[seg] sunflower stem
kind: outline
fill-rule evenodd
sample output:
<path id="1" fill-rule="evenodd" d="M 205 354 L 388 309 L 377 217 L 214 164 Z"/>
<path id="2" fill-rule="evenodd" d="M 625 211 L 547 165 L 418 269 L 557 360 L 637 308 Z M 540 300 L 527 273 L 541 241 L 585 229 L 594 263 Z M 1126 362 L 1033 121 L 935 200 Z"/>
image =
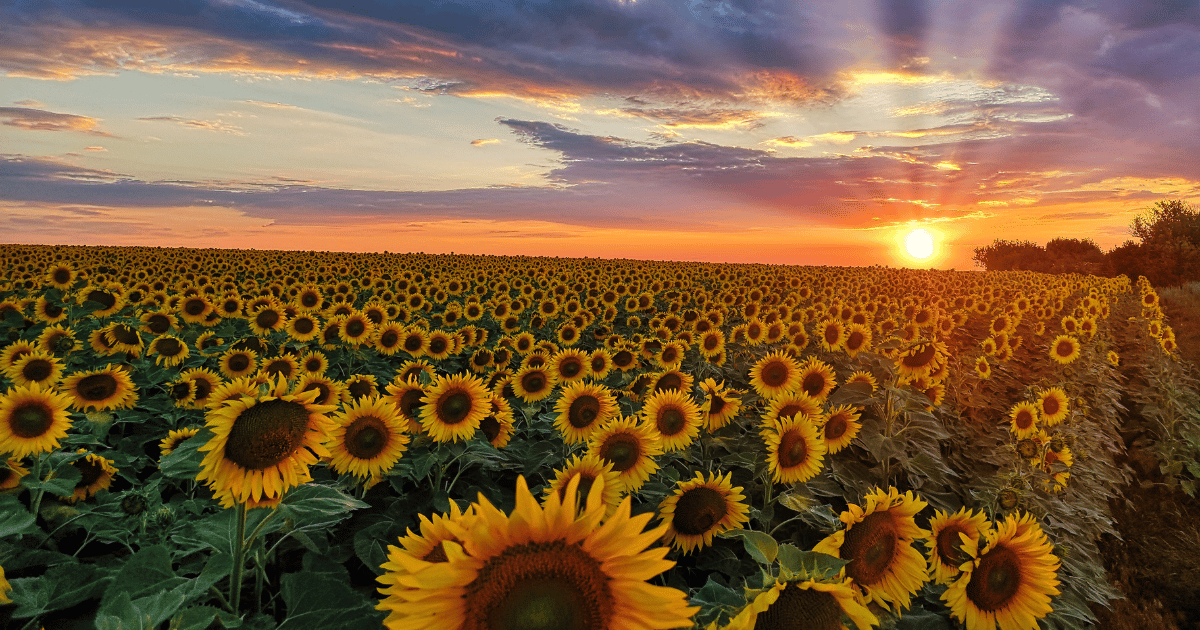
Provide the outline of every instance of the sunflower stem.
<path id="1" fill-rule="evenodd" d="M 237 525 L 234 554 L 234 561 L 230 576 L 230 592 L 231 608 L 235 615 L 239 613 L 240 595 L 245 559 L 246 544 L 244 539 L 246 522 L 247 509 L 244 502 L 238 502 L 236 519 Z"/>
<path id="2" fill-rule="evenodd" d="M 38 517 L 41 502 L 44 495 L 44 489 L 39 487 L 33 492 L 31 504 L 31 511 L 35 519 Z M 43 464 L 45 460 L 45 453 L 38 453 L 35 458 L 33 474 L 33 477 L 41 482 L 48 481 L 41 478 L 42 474 Z"/>

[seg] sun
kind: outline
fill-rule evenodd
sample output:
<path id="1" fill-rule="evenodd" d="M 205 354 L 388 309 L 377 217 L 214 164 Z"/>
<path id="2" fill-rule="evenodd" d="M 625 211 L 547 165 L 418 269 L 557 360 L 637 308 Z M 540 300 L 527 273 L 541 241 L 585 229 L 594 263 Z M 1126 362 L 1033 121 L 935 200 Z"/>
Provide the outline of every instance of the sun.
<path id="1" fill-rule="evenodd" d="M 932 234 L 923 228 L 919 228 L 908 232 L 904 239 L 905 249 L 908 254 L 914 258 L 923 260 L 929 258 L 934 254 L 935 244 Z"/>

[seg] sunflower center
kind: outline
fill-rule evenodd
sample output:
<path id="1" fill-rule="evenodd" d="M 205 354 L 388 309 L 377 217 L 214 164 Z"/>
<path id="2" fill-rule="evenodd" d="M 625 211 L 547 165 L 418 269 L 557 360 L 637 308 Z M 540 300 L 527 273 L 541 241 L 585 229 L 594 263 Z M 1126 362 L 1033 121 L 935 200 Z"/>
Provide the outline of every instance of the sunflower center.
<path id="1" fill-rule="evenodd" d="M 419 335 L 408 335 L 404 341 L 404 349 L 409 352 L 413 352 L 419 350 L 423 345 L 423 338 Z"/>
<path id="2" fill-rule="evenodd" d="M 997 546 L 982 556 L 966 588 L 967 597 L 981 610 L 989 612 L 1005 607 L 1017 593 L 1021 584 L 1021 560 L 1015 552 L 1004 546 Z"/>
<path id="3" fill-rule="evenodd" d="M 920 368 L 925 367 L 931 364 L 936 355 L 936 347 L 931 344 L 927 344 L 917 351 L 908 353 L 902 357 L 902 364 L 910 368 Z"/>
<path id="4" fill-rule="evenodd" d="M 379 341 L 380 345 L 385 348 L 392 348 L 398 344 L 399 336 L 397 332 L 393 330 L 388 330 L 381 335 Z"/>
<path id="5" fill-rule="evenodd" d="M 1017 415 L 1014 422 L 1018 428 L 1024 430 L 1030 428 L 1033 424 L 1033 414 L 1023 408 Z"/>
<path id="6" fill-rule="evenodd" d="M 848 419 L 841 415 L 835 415 L 826 422 L 824 429 L 824 435 L 826 440 L 836 440 L 840 438 L 845 434 L 849 427 Z"/>
<path id="7" fill-rule="evenodd" d="M 304 334 L 310 334 L 315 328 L 314 321 L 306 317 L 301 317 L 294 321 L 293 326 L 297 333 Z"/>
<path id="8" fill-rule="evenodd" d="M 205 311 L 206 303 L 201 299 L 192 299 L 185 302 L 183 309 L 186 314 L 193 316 L 199 316 Z"/>
<path id="9" fill-rule="evenodd" d="M 34 438 L 44 435 L 52 425 L 54 417 L 53 412 L 43 404 L 32 401 L 18 406 L 11 414 L 10 429 L 15 436 L 25 439 Z"/>
<path id="10" fill-rule="evenodd" d="M 956 524 L 949 524 L 938 533 L 936 543 L 938 555 L 944 565 L 956 568 L 968 559 L 961 549 L 960 533 L 967 533 L 966 529 Z"/>
<path id="11" fill-rule="evenodd" d="M 583 472 L 575 474 L 579 479 L 576 496 L 577 506 L 585 503 L 592 486 L 596 480 L 595 476 Z M 567 486 L 572 478 L 568 478 L 558 489 L 558 494 L 560 501 L 565 501 L 565 495 Z"/>
<path id="12" fill-rule="evenodd" d="M 437 337 L 430 341 L 429 347 L 431 355 L 437 355 L 443 353 L 447 348 L 448 344 L 446 339 Z"/>
<path id="13" fill-rule="evenodd" d="M 817 371 L 806 376 L 802 383 L 802 389 L 809 395 L 814 397 L 818 395 L 824 390 L 826 382 L 825 376 Z"/>
<path id="14" fill-rule="evenodd" d="M 262 470 L 283 462 L 302 445 L 308 429 L 309 414 L 304 405 L 296 402 L 274 399 L 256 404 L 240 413 L 233 423 L 225 448 L 225 457 L 246 470 Z"/>
<path id="15" fill-rule="evenodd" d="M 788 380 L 790 371 L 786 365 L 780 362 L 772 362 L 764 367 L 761 372 L 761 378 L 764 384 L 771 387 L 779 387 L 785 384 Z"/>
<path id="16" fill-rule="evenodd" d="M 547 543 L 530 543 L 512 546 L 490 560 L 479 571 L 475 580 L 466 586 L 464 595 L 465 613 L 464 630 L 598 630 L 609 627 L 614 605 L 609 579 L 595 559 L 578 546 L 558 541 Z"/>
<path id="17" fill-rule="evenodd" d="M 567 360 L 559 365 L 559 372 L 565 377 L 569 379 L 574 377 L 581 373 L 583 366 L 581 362 L 577 360 Z"/>
<path id="18" fill-rule="evenodd" d="M 117 342 L 128 345 L 138 345 L 142 342 L 136 331 L 125 325 L 121 324 L 113 327 L 110 334 Z"/>
<path id="19" fill-rule="evenodd" d="M 486 438 L 489 442 L 493 442 L 499 435 L 502 428 L 498 420 L 493 416 L 490 415 L 481 420 L 479 428 L 484 434 Z"/>
<path id="20" fill-rule="evenodd" d="M 170 391 L 170 397 L 176 401 L 185 400 L 193 394 L 194 386 L 194 381 L 184 381 L 173 385 Z"/>
<path id="21" fill-rule="evenodd" d="M 720 394 L 713 394 L 709 404 L 709 411 L 710 415 L 717 415 L 721 413 L 728 404 Z"/>
<path id="22" fill-rule="evenodd" d="M 162 338 L 155 345 L 157 352 L 162 355 L 168 357 L 173 357 L 181 353 L 184 347 L 179 340 L 172 338 Z"/>
<path id="23" fill-rule="evenodd" d="M 421 400 L 425 393 L 419 388 L 413 388 L 401 395 L 398 407 L 401 412 L 407 417 L 411 419 L 417 418 L 417 411 L 423 404 Z"/>
<path id="24" fill-rule="evenodd" d="M 424 561 L 433 563 L 436 562 L 448 562 L 448 558 L 444 550 L 442 543 L 439 541 L 434 545 L 433 549 L 420 559 Z"/>
<path id="25" fill-rule="evenodd" d="M 791 430 L 784 433 L 781 439 L 778 449 L 778 460 L 781 468 L 791 468 L 802 464 L 807 460 L 808 450 L 806 443 L 799 431 Z"/>
<path id="26" fill-rule="evenodd" d="M 699 486 L 685 491 L 677 500 L 675 512 L 672 518 L 672 527 L 680 534 L 691 536 L 697 536 L 706 533 L 719 523 L 728 513 L 724 494 L 705 486 Z"/>
<path id="27" fill-rule="evenodd" d="M 683 380 L 680 375 L 672 372 L 664 375 L 658 379 L 655 385 L 655 391 L 662 391 L 670 389 L 682 390 L 683 384 Z"/>
<path id="28" fill-rule="evenodd" d="M 1059 402 L 1055 396 L 1047 396 L 1042 402 L 1043 413 L 1048 416 L 1052 416 L 1058 413 L 1060 406 Z"/>
<path id="29" fill-rule="evenodd" d="M 99 463 L 85 457 L 72 463 L 74 467 L 80 471 L 81 475 L 80 481 L 76 483 L 75 489 L 87 488 L 101 478 L 104 472 L 103 466 Z"/>
<path id="30" fill-rule="evenodd" d="M 827 344 L 832 345 L 836 344 L 840 340 L 841 334 L 841 328 L 837 325 L 830 325 L 825 328 L 824 334 L 824 338 Z"/>
<path id="31" fill-rule="evenodd" d="M 887 512 L 874 512 L 847 530 L 840 554 L 843 559 L 850 560 L 846 567 L 846 575 L 853 578 L 855 582 L 867 586 L 875 584 L 885 577 L 892 563 L 899 542 L 891 515 Z"/>
<path id="32" fill-rule="evenodd" d="M 713 351 L 719 346 L 720 342 L 720 338 L 716 335 L 709 335 L 704 338 L 704 349 L 708 351 Z"/>
<path id="33" fill-rule="evenodd" d="M 622 350 L 613 355 L 613 364 L 619 367 L 625 367 L 633 363 L 633 357 L 632 353 L 626 350 Z"/>
<path id="34" fill-rule="evenodd" d="M 568 421 L 572 427 L 579 429 L 585 428 L 591 425 L 597 418 L 601 407 L 600 402 L 596 397 L 589 395 L 581 395 L 572 402 L 568 410 Z"/>
<path id="35" fill-rule="evenodd" d="M 49 317 L 52 318 L 58 317 L 63 311 L 63 309 L 57 305 L 49 302 L 44 304 L 42 308 L 42 312 Z"/>
<path id="36" fill-rule="evenodd" d="M 76 390 L 82 399 L 91 402 L 103 401 L 116 394 L 119 388 L 116 378 L 106 372 L 85 376 L 77 383 Z"/>
<path id="37" fill-rule="evenodd" d="M 22 375 L 27 381 L 36 382 L 40 382 L 50 377 L 53 372 L 53 364 L 48 360 L 39 358 L 35 358 L 28 361 L 23 365 L 21 371 Z"/>
<path id="38" fill-rule="evenodd" d="M 112 308 L 116 302 L 116 297 L 112 294 L 105 291 L 97 290 L 93 290 L 88 293 L 86 297 L 86 301 L 92 301 L 101 304 L 105 310 Z"/>
<path id="39" fill-rule="evenodd" d="M 599 454 L 601 458 L 613 464 L 614 471 L 623 472 L 633 467 L 639 460 L 641 453 L 640 442 L 632 435 L 621 433 L 610 436 L 599 449 Z"/>
<path id="40" fill-rule="evenodd" d="M 348 335 L 352 337 L 358 337 L 364 334 L 366 327 L 365 322 L 358 319 L 353 319 L 346 323 L 345 330 Z"/>
<path id="41" fill-rule="evenodd" d="M 279 321 L 280 317 L 279 313 L 272 309 L 267 309 L 258 313 L 255 318 L 255 322 L 260 328 L 269 329 L 277 325 Z"/>
<path id="42" fill-rule="evenodd" d="M 842 610 L 835 596 L 829 593 L 808 589 L 801 589 L 793 585 L 789 585 L 782 590 L 778 599 L 766 610 L 757 615 L 754 628 L 764 630 L 839 630 L 844 627 L 841 623 Z"/>
<path id="43" fill-rule="evenodd" d="M 657 416 L 656 425 L 661 434 L 665 436 L 673 436 L 682 432 L 686 427 L 686 419 L 682 410 L 675 407 L 669 407 L 660 411 Z"/>
<path id="44" fill-rule="evenodd" d="M 545 389 L 547 383 L 544 375 L 539 372 L 532 372 L 523 376 L 521 380 L 521 387 L 527 392 L 532 394 L 540 392 Z"/>
<path id="45" fill-rule="evenodd" d="M 239 353 L 231 356 L 228 361 L 227 364 L 231 371 L 237 373 L 244 371 L 250 366 L 250 358 L 248 355 Z"/>
<path id="46" fill-rule="evenodd" d="M 207 399 L 212 390 L 212 386 L 211 382 L 203 378 L 198 378 L 193 380 L 195 387 L 195 400 L 200 401 Z"/>
<path id="47" fill-rule="evenodd" d="M 1061 357 L 1068 357 L 1072 355 L 1074 351 L 1074 346 L 1072 342 L 1068 340 L 1062 340 L 1056 346 L 1056 354 Z"/>
<path id="48" fill-rule="evenodd" d="M 345 434 L 345 448 L 355 459 L 369 460 L 381 453 L 388 444 L 388 432 L 386 424 L 380 419 L 373 416 L 363 416 L 352 422 L 347 428 Z"/>
<path id="49" fill-rule="evenodd" d="M 473 406 L 471 397 L 468 393 L 460 391 L 455 391 L 447 395 L 442 396 L 438 401 L 438 418 L 445 424 L 457 424 L 465 420 L 471 412 Z"/>
<path id="50" fill-rule="evenodd" d="M 375 393 L 373 384 L 367 380 L 358 380 L 353 382 L 348 386 L 348 390 L 352 397 L 356 400 L 365 396 Z"/>
<path id="51" fill-rule="evenodd" d="M 54 282 L 58 284 L 66 284 L 71 278 L 71 270 L 63 268 L 59 268 L 54 270 L 52 277 Z"/>
<path id="52" fill-rule="evenodd" d="M 865 336 L 860 331 L 854 330 L 849 336 L 846 343 L 847 348 L 851 350 L 855 350 L 861 347 L 865 342 Z"/>

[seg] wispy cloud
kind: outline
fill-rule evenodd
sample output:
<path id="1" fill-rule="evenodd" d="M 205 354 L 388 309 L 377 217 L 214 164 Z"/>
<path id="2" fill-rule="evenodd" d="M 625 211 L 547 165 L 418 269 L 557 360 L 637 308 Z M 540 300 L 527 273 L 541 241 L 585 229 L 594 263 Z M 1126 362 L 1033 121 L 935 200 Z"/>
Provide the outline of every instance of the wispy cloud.
<path id="1" fill-rule="evenodd" d="M 471 145 L 476 147 L 488 145 L 493 144 L 499 144 L 501 140 L 494 138 L 490 138 L 486 139 L 478 139 L 471 141 Z"/>
<path id="2" fill-rule="evenodd" d="M 168 122 L 191 128 L 232 134 L 237 135 L 245 135 L 243 131 L 240 127 L 226 123 L 222 121 L 216 121 L 189 119 L 177 116 L 153 116 L 149 117 L 140 117 L 136 119 L 141 121 Z"/>
<path id="3" fill-rule="evenodd" d="M 113 137 L 109 133 L 96 129 L 100 121 L 92 117 L 60 113 L 26 107 L 0 107 L 0 124 L 35 131 L 71 131 L 106 137 Z"/>

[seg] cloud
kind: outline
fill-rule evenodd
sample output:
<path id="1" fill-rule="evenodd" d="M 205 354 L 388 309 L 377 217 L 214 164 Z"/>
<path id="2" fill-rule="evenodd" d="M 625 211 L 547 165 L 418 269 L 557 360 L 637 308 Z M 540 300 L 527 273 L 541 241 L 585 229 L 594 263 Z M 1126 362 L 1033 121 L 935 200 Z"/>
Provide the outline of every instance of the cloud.
<path id="1" fill-rule="evenodd" d="M 227 124 L 222 121 L 212 121 L 191 119 L 175 116 L 153 116 L 149 117 L 140 117 L 135 120 L 158 122 L 170 122 L 191 128 L 228 133 L 236 135 L 245 135 L 242 129 L 234 125 Z"/>
<path id="2" fill-rule="evenodd" d="M 85 151 L 94 152 L 105 152 L 108 150 L 104 147 L 100 146 L 88 146 L 84 148 Z"/>
<path id="3" fill-rule="evenodd" d="M 471 145 L 476 147 L 483 146 L 491 144 L 496 144 L 500 143 L 500 140 L 495 138 L 490 138 L 488 139 L 478 139 L 471 141 Z"/>
<path id="4" fill-rule="evenodd" d="M 100 121 L 91 117 L 59 113 L 25 107 L 0 107 L 0 124 L 28 130 L 43 131 L 71 131 L 106 137 L 114 137 L 110 134 L 96 129 Z"/>

